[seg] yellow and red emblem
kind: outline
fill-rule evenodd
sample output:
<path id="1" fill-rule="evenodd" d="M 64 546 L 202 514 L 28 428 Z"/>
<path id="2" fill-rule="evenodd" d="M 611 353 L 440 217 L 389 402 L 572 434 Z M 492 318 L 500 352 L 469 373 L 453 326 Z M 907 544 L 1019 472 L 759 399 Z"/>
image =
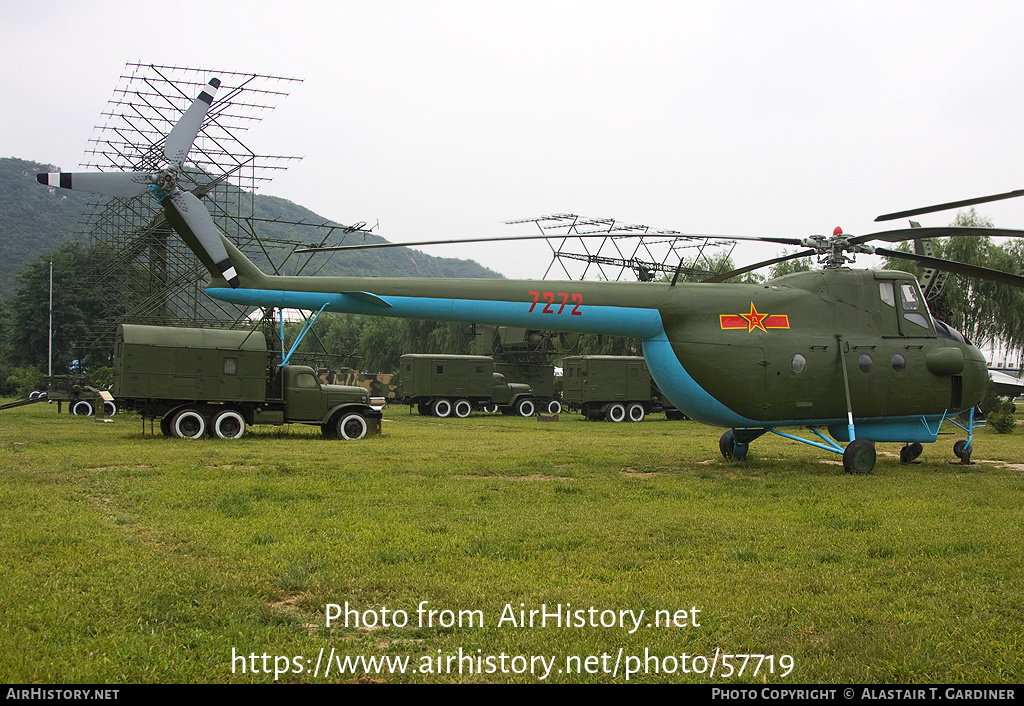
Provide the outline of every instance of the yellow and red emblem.
<path id="1" fill-rule="evenodd" d="M 749 332 L 758 329 L 767 333 L 767 329 L 790 329 L 788 315 L 780 314 L 769 315 L 758 312 L 753 302 L 751 302 L 749 313 L 739 314 L 720 314 L 720 325 L 723 330 L 745 329 Z"/>

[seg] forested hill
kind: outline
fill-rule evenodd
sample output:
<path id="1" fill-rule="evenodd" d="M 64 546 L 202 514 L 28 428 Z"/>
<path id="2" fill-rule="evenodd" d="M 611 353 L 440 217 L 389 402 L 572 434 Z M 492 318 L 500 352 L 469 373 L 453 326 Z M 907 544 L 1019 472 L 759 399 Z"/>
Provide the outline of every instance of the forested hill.
<path id="1" fill-rule="evenodd" d="M 72 238 L 83 213 L 92 197 L 87 194 L 58 189 L 50 190 L 39 185 L 34 175 L 51 170 L 48 165 L 15 158 L 0 158 L 0 299 L 9 300 L 18 288 L 17 274 L 28 264 Z M 501 278 L 500 274 L 469 260 L 435 257 L 406 248 L 389 248 L 318 256 L 316 260 L 304 269 L 305 274 L 339 275 Z M 324 223 L 326 219 L 299 205 L 280 198 L 256 195 L 256 214 L 257 218 Z M 316 230 L 282 223 L 257 223 L 257 232 L 264 238 L 284 238 L 305 242 L 318 239 Z M 368 240 L 383 240 L 375 237 Z"/>

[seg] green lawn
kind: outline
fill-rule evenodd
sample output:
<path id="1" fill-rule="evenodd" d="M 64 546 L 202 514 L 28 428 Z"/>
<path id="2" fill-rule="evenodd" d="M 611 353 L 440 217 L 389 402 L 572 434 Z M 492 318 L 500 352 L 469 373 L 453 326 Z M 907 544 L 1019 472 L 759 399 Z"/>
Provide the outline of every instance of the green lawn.
<path id="1" fill-rule="evenodd" d="M 355 442 L 325 441 L 314 428 L 257 428 L 243 440 L 187 442 L 143 435 L 141 419 L 127 414 L 106 425 L 38 405 L 0 412 L 0 682 L 270 682 L 298 682 L 539 681 L 549 660 L 545 681 L 621 682 L 631 665 L 630 681 L 907 682 L 1022 682 L 1024 481 L 1021 436 L 978 432 L 972 467 L 953 463 L 953 435 L 927 447 L 918 464 L 900 466 L 895 444 L 878 445 L 879 461 L 871 476 L 844 475 L 839 457 L 769 435 L 753 442 L 747 464 L 728 463 L 718 455 L 718 429 L 653 417 L 641 424 L 587 423 L 568 413 L 556 423 L 483 415 L 445 421 L 408 415 L 405 406 L 387 411 L 383 437 Z M 336 657 L 386 655 L 411 658 L 404 674 L 361 668 L 355 673 L 313 671 L 333 650 Z M 585 626 L 518 626 L 519 612 L 539 609 L 577 611 Z M 742 677 L 723 678 L 725 653 L 774 655 L 773 673 L 749 660 Z M 407 620 L 405 627 L 356 627 L 354 614 L 325 625 L 327 605 L 347 603 L 363 620 Z M 686 611 L 686 624 L 650 627 L 656 610 Z M 644 611 L 640 628 L 588 624 Z M 433 624 L 420 626 L 417 608 L 436 611 Z"/>

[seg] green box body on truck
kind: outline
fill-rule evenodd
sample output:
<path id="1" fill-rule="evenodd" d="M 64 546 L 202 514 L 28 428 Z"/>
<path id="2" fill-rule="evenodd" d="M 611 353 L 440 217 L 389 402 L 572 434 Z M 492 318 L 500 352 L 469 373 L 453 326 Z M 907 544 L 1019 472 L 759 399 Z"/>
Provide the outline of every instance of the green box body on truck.
<path id="1" fill-rule="evenodd" d="M 664 399 L 653 380 L 643 357 L 595 355 L 591 356 L 568 356 L 563 359 L 563 400 L 570 409 L 578 410 L 589 420 L 606 419 L 613 422 L 632 421 L 643 421 L 647 414 L 664 411 L 669 419 L 681 419 L 682 415 Z"/>
<path id="2" fill-rule="evenodd" d="M 319 425 L 325 437 L 351 439 L 380 434 L 381 411 L 371 405 L 367 391 L 360 387 L 322 384 L 310 366 L 273 364 L 277 354 L 268 350 L 263 334 L 258 331 L 177 328 L 123 324 L 117 328 L 114 363 L 114 393 L 119 403 L 149 419 L 160 419 L 164 435 L 195 439 L 207 434 L 220 438 L 240 438 L 248 425 L 297 423 Z"/>
<path id="3" fill-rule="evenodd" d="M 494 360 L 485 356 L 428 354 L 406 354 L 401 357 L 398 378 L 398 393 L 404 402 L 416 406 L 421 415 L 468 417 L 474 409 L 488 412 L 532 416 L 537 410 L 537 402 L 529 385 L 521 383 L 508 383 L 501 373 L 495 372 Z"/>

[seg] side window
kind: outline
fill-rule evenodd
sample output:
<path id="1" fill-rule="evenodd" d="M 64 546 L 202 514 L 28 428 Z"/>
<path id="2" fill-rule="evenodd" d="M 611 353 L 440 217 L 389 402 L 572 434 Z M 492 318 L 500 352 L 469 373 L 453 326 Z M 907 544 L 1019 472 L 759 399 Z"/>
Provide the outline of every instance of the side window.
<path id="1" fill-rule="evenodd" d="M 896 302 L 893 284 L 890 282 L 880 282 L 879 284 L 880 296 L 881 300 L 890 307 L 896 307 Z"/>
<path id="2" fill-rule="evenodd" d="M 296 383 L 298 388 L 318 388 L 319 385 L 315 377 L 310 373 L 300 373 L 297 377 Z"/>
<path id="3" fill-rule="evenodd" d="M 440 375 L 443 374 L 444 370 L 444 366 L 442 365 L 437 365 L 436 368 L 436 374 Z"/>

